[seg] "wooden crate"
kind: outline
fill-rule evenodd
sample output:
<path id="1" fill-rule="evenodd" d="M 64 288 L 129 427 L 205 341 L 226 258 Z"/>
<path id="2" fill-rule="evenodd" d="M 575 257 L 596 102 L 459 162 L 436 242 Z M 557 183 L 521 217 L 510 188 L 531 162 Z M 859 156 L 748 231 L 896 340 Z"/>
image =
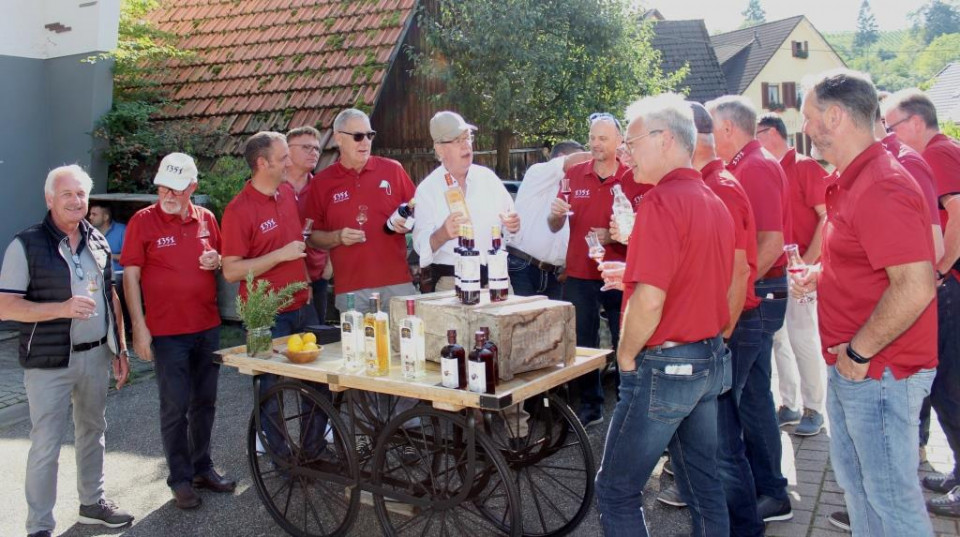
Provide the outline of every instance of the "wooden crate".
<path id="1" fill-rule="evenodd" d="M 406 315 L 406 299 L 411 298 L 417 301 L 416 313 L 425 323 L 426 355 L 428 361 L 439 361 L 441 349 L 447 344 L 446 333 L 448 329 L 457 329 L 458 343 L 468 350 L 474 346 L 474 333 L 484 326 L 490 327 L 491 339 L 499 347 L 499 375 L 501 380 L 510 380 L 517 374 L 557 364 L 569 364 L 576 356 L 574 307 L 566 302 L 550 300 L 543 296 L 521 297 L 511 295 L 507 301 L 490 303 L 488 295 L 481 295 L 481 304 L 474 306 L 463 306 L 454 296 L 453 291 L 393 298 L 390 303 L 391 339 L 394 352 L 399 348 L 399 319 Z"/>

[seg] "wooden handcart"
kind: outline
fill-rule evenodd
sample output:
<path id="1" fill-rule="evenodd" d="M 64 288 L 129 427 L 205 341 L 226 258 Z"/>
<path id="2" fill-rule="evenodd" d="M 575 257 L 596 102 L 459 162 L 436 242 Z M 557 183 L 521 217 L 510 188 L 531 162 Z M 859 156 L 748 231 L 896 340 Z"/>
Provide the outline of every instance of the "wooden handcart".
<path id="1" fill-rule="evenodd" d="M 385 535 L 561 536 L 571 532 L 585 517 L 592 502 L 596 462 L 585 430 L 565 402 L 550 390 L 605 364 L 607 351 L 578 347 L 574 363 L 523 373 L 498 385 L 495 396 L 441 387 L 438 364 L 428 362 L 425 377 L 415 381 L 402 379 L 396 363 L 387 377 L 346 372 L 339 342 L 325 346 L 317 361 L 299 366 L 278 353 L 268 359 L 247 357 L 243 346 L 218 351 L 223 364 L 254 376 L 254 407 L 248 427 L 247 446 L 250 469 L 259 496 L 276 522 L 292 536 L 319 537 L 347 535 L 363 501 L 372 502 Z M 263 373 L 284 376 L 261 395 L 259 386 Z M 271 443 L 264 433 L 263 421 L 267 419 L 283 440 Z M 258 411 L 270 406 L 272 413 Z M 519 407 L 530 417 L 525 421 Z"/>

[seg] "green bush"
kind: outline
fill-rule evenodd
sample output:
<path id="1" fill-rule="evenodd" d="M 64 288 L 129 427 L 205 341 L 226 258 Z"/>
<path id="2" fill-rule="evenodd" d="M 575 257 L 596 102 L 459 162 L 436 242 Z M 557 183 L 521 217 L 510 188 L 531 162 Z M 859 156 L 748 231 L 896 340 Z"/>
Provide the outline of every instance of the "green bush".
<path id="1" fill-rule="evenodd" d="M 250 171 L 244 160 L 228 156 L 219 158 L 208 172 L 201 174 L 198 187 L 198 193 L 209 195 L 209 201 L 206 205 L 216 216 L 219 222 L 222 218 L 223 211 L 228 203 L 240 192 L 250 175 Z"/>

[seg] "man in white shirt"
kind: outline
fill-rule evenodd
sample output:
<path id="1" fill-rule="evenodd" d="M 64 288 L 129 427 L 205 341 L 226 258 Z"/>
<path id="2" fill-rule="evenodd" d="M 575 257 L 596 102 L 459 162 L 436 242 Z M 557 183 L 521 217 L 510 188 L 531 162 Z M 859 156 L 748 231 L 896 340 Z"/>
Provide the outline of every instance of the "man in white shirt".
<path id="1" fill-rule="evenodd" d="M 498 176 L 490 169 L 473 163 L 473 132 L 477 128 L 465 122 L 459 114 L 449 111 L 440 111 L 430 120 L 430 131 L 436 154 L 441 164 L 418 185 L 415 196 L 417 225 L 412 232 L 414 248 L 419 255 L 421 268 L 430 267 L 436 291 L 454 290 L 455 240 L 459 235 L 459 225 L 467 223 L 473 224 L 476 248 L 481 254 L 481 281 L 486 284 L 486 254 L 492 247 L 491 229 L 502 225 L 510 234 L 520 231 L 520 219 L 514 211 L 514 202 Z M 449 173 L 463 191 L 469 216 L 456 212 L 450 212 L 444 195 L 448 187 L 444 176 Z"/>
<path id="2" fill-rule="evenodd" d="M 556 144 L 553 148 L 549 162 L 535 164 L 527 169 L 518 191 L 515 203 L 517 213 L 526 223 L 521 231 L 510 238 L 506 246 L 510 279 L 515 294 L 522 296 L 541 294 L 558 301 L 562 296 L 562 284 L 558 279 L 565 263 L 569 233 L 569 226 L 565 220 L 560 232 L 552 233 L 547 223 L 551 203 L 556 197 L 561 181 L 567 169 L 590 158 L 590 153 L 583 150 L 583 146 L 576 141 L 568 140 Z"/>

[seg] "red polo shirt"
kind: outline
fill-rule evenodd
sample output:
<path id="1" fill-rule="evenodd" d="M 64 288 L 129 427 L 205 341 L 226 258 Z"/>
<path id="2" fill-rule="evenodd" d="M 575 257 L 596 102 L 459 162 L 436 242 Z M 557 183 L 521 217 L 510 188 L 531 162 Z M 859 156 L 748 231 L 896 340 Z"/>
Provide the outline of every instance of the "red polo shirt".
<path id="1" fill-rule="evenodd" d="M 669 173 L 647 193 L 637 212 L 637 219 L 629 243 L 624 281 L 624 305 L 628 302 L 638 283 L 652 285 L 667 292 L 660 323 L 646 345 L 659 345 L 666 341 L 689 342 L 717 336 L 729 320 L 727 295 L 732 279 L 735 242 L 734 224 L 724 204 L 705 184 L 696 170 L 681 167 Z"/>
<path id="2" fill-rule="evenodd" d="M 895 133 L 889 133 L 881 142 L 884 147 L 910 174 L 916 181 L 924 195 L 933 223 L 939 225 L 940 221 L 936 189 L 936 185 L 931 168 L 919 153 L 906 145 L 902 144 Z"/>
<path id="3" fill-rule="evenodd" d="M 637 204 L 642 191 L 633 180 L 632 170 L 618 161 L 618 168 L 614 174 L 601 182 L 600 178 L 594 171 L 594 160 L 592 159 L 569 168 L 566 174 L 570 181 L 569 203 L 574 214 L 569 216 L 570 236 L 567 252 L 565 272 L 568 276 L 588 280 L 602 280 L 596 262 L 588 256 L 588 248 L 585 238 L 592 228 L 609 229 L 613 202 L 612 186 L 619 183 L 632 203 Z M 624 261 L 626 254 L 626 246 L 619 243 L 605 245 L 604 261 Z M 563 195 L 558 192 L 558 197 L 563 199 Z"/>
<path id="4" fill-rule="evenodd" d="M 305 259 L 309 278 L 311 282 L 313 282 L 321 279 L 327 261 L 328 255 L 327 251 L 308 247 L 306 250 L 307 256 Z M 300 193 L 294 192 L 301 221 L 305 223 L 306 218 L 310 217 L 306 214 L 307 208 L 308 192 L 311 184 L 314 180 L 315 176 L 310 176 Z M 316 229 L 316 222 L 313 227 Z"/>
<path id="5" fill-rule="evenodd" d="M 387 234 L 382 227 L 400 204 L 412 200 L 416 189 L 401 164 L 393 160 L 371 156 L 359 173 L 343 166 L 339 161 L 319 172 L 312 182 L 305 216 L 315 218 L 315 228 L 324 231 L 335 231 L 346 227 L 359 229 L 356 219 L 359 204 L 368 206 L 368 220 L 363 227 L 367 241 L 355 245 L 334 247 L 330 252 L 336 273 L 335 288 L 337 295 L 358 290 L 412 282 L 407 262 L 406 236 L 402 234 Z"/>
<path id="6" fill-rule="evenodd" d="M 829 365 L 835 364 L 837 357 L 826 349 L 851 340 L 872 314 L 890 282 L 884 268 L 921 261 L 932 261 L 934 253 L 929 212 L 919 187 L 906 170 L 877 141 L 854 159 L 842 175 L 832 174 L 826 197 L 828 219 L 824 229 L 822 265 L 818 297 L 819 326 L 824 358 Z M 936 367 L 937 361 L 937 323 L 936 300 L 933 300 L 912 326 L 871 359 L 868 377 L 879 380 L 887 366 L 897 378 L 902 379 L 921 369 Z"/>
<path id="7" fill-rule="evenodd" d="M 789 196 L 789 188 L 786 176 L 776 159 L 764 151 L 757 140 L 752 140 L 728 163 L 727 168 L 737 178 L 749 197 L 754 213 L 756 227 L 758 232 L 783 232 L 785 245 L 792 240 Z M 782 267 L 786 265 L 786 255 L 782 255 L 774 262 L 773 267 Z"/>
<path id="8" fill-rule="evenodd" d="M 928 143 L 922 154 L 923 158 L 929 165 L 933 172 L 933 176 L 936 182 L 936 192 L 938 199 L 945 195 L 960 194 L 960 143 L 939 132 Z M 948 219 L 947 210 L 940 210 L 940 224 L 946 229 Z"/>
<path id="9" fill-rule="evenodd" d="M 249 180 L 242 190 L 226 207 L 223 218 L 223 256 L 235 256 L 247 259 L 257 258 L 279 249 L 294 241 L 302 241 L 302 225 L 292 187 L 289 183 L 282 183 L 272 197 L 259 193 Z M 273 289 L 281 288 L 291 283 L 308 281 L 304 259 L 281 262 L 254 279 L 267 280 Z M 280 312 L 294 311 L 308 302 L 309 289 L 304 289 L 296 294 L 292 303 Z M 240 296 L 246 300 L 247 294 L 245 282 L 240 284 Z"/>
<path id="10" fill-rule="evenodd" d="M 717 159 L 702 167 L 701 172 L 705 184 L 721 199 L 731 216 L 734 224 L 735 238 L 735 249 L 745 251 L 750 270 L 750 274 L 746 292 L 746 298 L 743 307 L 745 311 L 750 310 L 758 306 L 760 302 L 756 295 L 754 287 L 751 283 L 756 280 L 757 270 L 757 238 L 756 227 L 752 208 L 748 196 L 734 176 L 729 171 L 725 170 L 721 160 Z"/>
<path id="11" fill-rule="evenodd" d="M 812 240 L 816 227 L 819 222 L 819 217 L 814 208 L 819 205 L 825 205 L 826 178 L 829 173 L 815 160 L 806 156 L 797 154 L 795 149 L 789 149 L 780 161 L 781 166 L 788 181 L 789 192 L 792 239 L 798 245 L 801 256 L 808 249 Z"/>
<path id="12" fill-rule="evenodd" d="M 201 270 L 199 260 L 203 250 L 201 239 L 197 237 L 201 219 L 206 222 L 211 248 L 220 251 L 221 235 L 214 215 L 207 209 L 193 205 L 186 222 L 178 215 L 170 215 L 162 211 L 157 203 L 137 212 L 128 222 L 120 263 L 127 267 L 141 268 L 140 284 L 147 326 L 153 336 L 165 336 L 196 333 L 218 326 L 220 322 L 217 300 L 217 284 L 215 271 Z"/>

